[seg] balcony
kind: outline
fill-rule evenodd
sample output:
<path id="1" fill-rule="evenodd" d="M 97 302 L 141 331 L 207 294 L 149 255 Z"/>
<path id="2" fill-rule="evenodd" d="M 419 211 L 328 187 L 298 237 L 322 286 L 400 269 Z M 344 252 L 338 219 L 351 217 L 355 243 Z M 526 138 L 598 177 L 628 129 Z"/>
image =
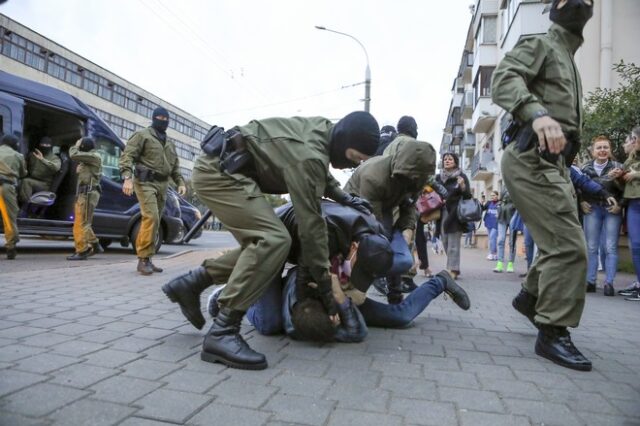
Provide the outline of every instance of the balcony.
<path id="1" fill-rule="evenodd" d="M 472 132 L 476 134 L 483 133 L 489 133 L 497 118 L 498 114 L 498 108 L 492 101 L 489 94 L 478 98 L 472 117 Z"/>
<path id="2" fill-rule="evenodd" d="M 471 162 L 471 171 L 470 176 L 472 180 L 479 181 L 485 181 L 493 177 L 496 165 L 493 157 L 493 153 L 489 151 L 484 151 L 475 154 Z"/>
<path id="3" fill-rule="evenodd" d="M 481 67 L 495 67 L 498 62 L 498 50 L 496 44 L 481 44 L 477 46 L 475 54 L 472 71 L 473 76 L 477 76 L 478 72 Z"/>
<path id="4" fill-rule="evenodd" d="M 469 133 L 465 133 L 464 138 L 462 143 L 465 149 L 475 149 L 476 143 L 476 138 L 475 134 L 468 132 Z"/>
<path id="5" fill-rule="evenodd" d="M 472 116 L 474 106 L 473 91 L 471 90 L 466 90 L 463 97 L 462 108 L 462 119 L 470 119 Z"/>
<path id="6" fill-rule="evenodd" d="M 459 75 L 461 79 L 463 84 L 467 83 L 471 83 L 473 62 L 474 57 L 473 52 L 469 50 L 464 50 L 462 57 L 460 67 L 458 75 Z"/>

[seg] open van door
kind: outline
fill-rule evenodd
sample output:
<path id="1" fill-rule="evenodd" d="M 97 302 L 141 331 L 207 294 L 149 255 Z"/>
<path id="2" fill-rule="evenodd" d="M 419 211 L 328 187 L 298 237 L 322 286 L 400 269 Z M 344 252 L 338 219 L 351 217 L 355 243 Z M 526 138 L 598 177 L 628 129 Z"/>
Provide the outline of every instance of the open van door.
<path id="1" fill-rule="evenodd" d="M 0 91 L 0 131 L 3 134 L 12 134 L 22 139 L 23 131 L 24 109 L 24 101 L 21 99 L 4 92 Z M 26 147 L 21 147 L 21 151 L 25 151 Z"/>

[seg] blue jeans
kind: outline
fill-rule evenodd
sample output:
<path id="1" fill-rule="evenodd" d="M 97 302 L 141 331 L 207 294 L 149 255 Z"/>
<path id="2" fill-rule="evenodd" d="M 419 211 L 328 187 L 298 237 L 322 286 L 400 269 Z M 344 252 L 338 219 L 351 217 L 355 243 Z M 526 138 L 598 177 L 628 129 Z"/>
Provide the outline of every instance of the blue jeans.
<path id="1" fill-rule="evenodd" d="M 430 302 L 444 291 L 445 279 L 437 276 L 425 282 L 407 296 L 401 303 L 396 305 L 377 302 L 367 297 L 363 304 L 358 307 L 364 318 L 367 326 L 393 328 L 404 327 L 417 317 L 428 306 Z"/>
<path id="2" fill-rule="evenodd" d="M 527 269 L 529 269 L 533 261 L 534 254 L 535 250 L 535 243 L 531 235 L 526 226 L 525 226 L 523 231 L 524 237 L 525 251 L 526 255 Z"/>
<path id="3" fill-rule="evenodd" d="M 598 252 L 600 244 L 601 234 L 604 233 L 605 237 L 606 254 L 605 265 L 605 283 L 609 284 L 613 284 L 616 273 L 618 261 L 618 256 L 617 249 L 621 222 L 622 218 L 620 214 L 612 214 L 608 212 L 604 206 L 592 204 L 590 213 L 584 215 L 584 226 L 588 258 L 587 282 L 591 283 L 595 283 L 597 278 L 598 258 Z"/>
<path id="4" fill-rule="evenodd" d="M 247 318 L 260 334 L 267 335 L 273 335 L 283 333 L 283 321 L 282 317 L 283 301 L 283 280 L 279 273 L 275 279 L 271 282 L 256 303 L 250 306 L 246 314 Z"/>
<path id="5" fill-rule="evenodd" d="M 408 271 L 413 265 L 413 257 L 408 245 L 403 236 L 401 231 L 398 230 L 394 231 L 391 246 L 393 253 L 393 262 L 391 268 L 387 273 L 389 276 L 400 275 Z"/>
<path id="6" fill-rule="evenodd" d="M 495 255 L 497 254 L 497 245 L 498 229 L 496 228 L 495 228 L 488 229 L 489 248 L 490 254 Z"/>
<path id="7" fill-rule="evenodd" d="M 498 255 L 498 261 L 504 261 L 504 257 L 506 237 L 507 230 L 510 225 L 502 223 L 498 222 L 498 235 L 497 239 Z M 511 243 L 509 262 L 513 262 L 515 258 L 515 245 Z M 510 231 L 513 232 L 513 230 Z"/>
<path id="8" fill-rule="evenodd" d="M 640 281 L 640 198 L 630 199 L 627 209 L 627 225 L 628 239 L 629 237 L 633 265 L 636 273 L 637 280 Z"/>

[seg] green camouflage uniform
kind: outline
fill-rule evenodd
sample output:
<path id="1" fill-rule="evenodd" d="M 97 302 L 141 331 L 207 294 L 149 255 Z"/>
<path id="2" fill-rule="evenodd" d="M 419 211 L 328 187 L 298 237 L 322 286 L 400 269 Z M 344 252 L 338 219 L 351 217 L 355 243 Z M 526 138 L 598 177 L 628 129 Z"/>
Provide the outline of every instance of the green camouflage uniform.
<path id="1" fill-rule="evenodd" d="M 94 212 L 100 198 L 100 192 L 99 188 L 102 171 L 102 161 L 100 155 L 94 150 L 84 152 L 74 146 L 69 149 L 70 159 L 78 163 L 77 170 L 79 191 L 76 198 L 73 232 L 75 248 L 76 253 L 81 253 L 87 250 L 91 244 L 97 243 L 98 239 L 95 235 L 92 229 L 92 221 Z"/>
<path id="2" fill-rule="evenodd" d="M 0 177 L 2 181 L 0 184 L 0 216 L 2 217 L 5 239 L 5 246 L 8 250 L 14 248 L 19 239 L 19 234 L 17 224 L 18 206 L 16 190 L 18 180 L 23 178 L 27 175 L 25 161 L 23 155 L 6 145 L 0 145 Z"/>
<path id="3" fill-rule="evenodd" d="M 142 165 L 160 176 L 160 179 L 142 182 L 134 178 L 134 190 L 140 205 L 142 220 L 136 241 L 136 250 L 138 258 L 151 258 L 155 253 L 155 241 L 157 237 L 161 217 L 165 204 L 168 185 L 168 178 L 172 178 L 176 185 L 185 187 L 185 182 L 179 171 L 179 161 L 174 144 L 167 140 L 163 142 L 152 127 L 148 127 L 133 134 L 128 141 L 120 159 L 120 171 L 123 178 L 133 178 L 135 165 Z"/>
<path id="4" fill-rule="evenodd" d="M 24 203 L 28 202 L 32 194 L 41 191 L 50 191 L 53 180 L 56 174 L 61 168 L 61 159 L 52 152 L 48 152 L 41 161 L 32 152 L 28 157 L 28 177 L 21 182 L 20 189 L 20 200 Z"/>
<path id="5" fill-rule="evenodd" d="M 562 156 L 554 164 L 540 157 L 536 147 L 520 152 L 512 142 L 504 151 L 501 167 L 505 182 L 514 203 L 538 247 L 539 251 L 523 285 L 526 291 L 537 298 L 535 321 L 542 324 L 575 327 L 579 324 L 585 300 L 587 260 L 584 236 L 578 220 L 575 192 Z M 546 112 L 561 125 L 564 133 L 578 140 L 583 118 L 581 81 L 573 56 L 584 40 L 556 24 L 552 24 L 547 34 L 523 39 L 503 59 L 493 74 L 492 89 L 493 101 L 512 114 L 520 123 L 529 123 L 540 113 Z"/>

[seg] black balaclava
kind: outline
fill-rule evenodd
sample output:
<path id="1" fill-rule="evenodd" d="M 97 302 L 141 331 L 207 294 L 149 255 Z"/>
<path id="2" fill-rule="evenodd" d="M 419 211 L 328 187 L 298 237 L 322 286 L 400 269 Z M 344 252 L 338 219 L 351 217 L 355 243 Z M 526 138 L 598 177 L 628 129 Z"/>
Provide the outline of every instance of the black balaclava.
<path id="1" fill-rule="evenodd" d="M 417 124 L 414 118 L 410 116 L 402 116 L 398 122 L 397 127 L 399 133 L 405 134 L 417 139 Z"/>
<path id="2" fill-rule="evenodd" d="M 89 137 L 83 137 L 79 146 L 79 150 L 83 152 L 87 152 L 93 150 L 95 147 L 95 142 L 93 138 Z"/>
<path id="3" fill-rule="evenodd" d="M 357 167 L 358 165 L 347 158 L 345 154 L 347 149 L 351 148 L 369 156 L 373 156 L 377 150 L 380 138 L 380 132 L 378 124 L 374 117 L 370 113 L 362 111 L 357 111 L 349 114 L 339 121 L 332 130 L 330 145 L 330 159 L 331 165 L 335 168 L 340 169 Z"/>
<path id="4" fill-rule="evenodd" d="M 163 134 L 165 133 L 168 127 L 169 121 L 169 114 L 167 110 L 162 107 L 158 107 L 153 111 L 152 118 L 152 127 L 157 131 Z M 161 116 L 166 117 L 166 120 L 161 120 L 156 117 Z"/>
<path id="5" fill-rule="evenodd" d="M 584 0 L 568 0 L 566 4 L 559 10 L 557 7 L 560 0 L 554 0 L 550 10 L 550 20 L 564 28 L 575 35 L 581 37 L 584 27 L 589 19 L 593 16 L 593 2 L 591 6 L 585 4 Z"/>
<path id="6" fill-rule="evenodd" d="M 13 150 L 18 151 L 18 146 L 19 140 L 16 136 L 8 134 L 3 136 L 0 140 L 0 145 L 6 145 L 13 149 Z"/>
<path id="7" fill-rule="evenodd" d="M 44 136 L 41 140 L 40 140 L 38 148 L 40 152 L 44 155 L 46 155 L 52 151 L 52 139 L 49 137 Z"/>

